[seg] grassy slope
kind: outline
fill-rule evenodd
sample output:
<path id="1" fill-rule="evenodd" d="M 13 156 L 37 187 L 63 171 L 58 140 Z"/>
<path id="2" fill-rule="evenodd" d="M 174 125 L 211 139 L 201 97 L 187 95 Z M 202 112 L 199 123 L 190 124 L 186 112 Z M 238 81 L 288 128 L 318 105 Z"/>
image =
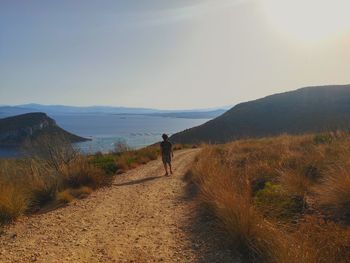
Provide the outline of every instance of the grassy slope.
<path id="1" fill-rule="evenodd" d="M 303 262 L 345 263 L 350 261 L 350 134 L 330 134 L 295 136 L 285 136 L 255 140 L 242 140 L 223 145 L 207 147 L 199 157 L 192 170 L 192 179 L 198 186 L 202 202 L 206 204 L 222 224 L 232 242 L 245 258 L 247 262 L 282 262 L 286 263 Z"/>

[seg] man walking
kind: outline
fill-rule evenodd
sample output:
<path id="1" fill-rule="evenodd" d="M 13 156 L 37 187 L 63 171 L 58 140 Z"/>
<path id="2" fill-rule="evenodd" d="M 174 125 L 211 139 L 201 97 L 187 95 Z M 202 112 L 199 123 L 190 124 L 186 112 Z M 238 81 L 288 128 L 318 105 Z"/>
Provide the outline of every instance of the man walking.
<path id="1" fill-rule="evenodd" d="M 172 171 L 172 169 L 171 160 L 174 155 L 173 152 L 172 145 L 168 140 L 168 136 L 167 134 L 163 134 L 162 136 L 163 140 L 160 145 L 161 152 L 162 156 L 162 160 L 164 165 L 165 173 L 166 171 L 165 175 L 167 176 L 169 175 L 168 171 L 168 167 L 169 165 L 170 174 L 174 173 Z"/>

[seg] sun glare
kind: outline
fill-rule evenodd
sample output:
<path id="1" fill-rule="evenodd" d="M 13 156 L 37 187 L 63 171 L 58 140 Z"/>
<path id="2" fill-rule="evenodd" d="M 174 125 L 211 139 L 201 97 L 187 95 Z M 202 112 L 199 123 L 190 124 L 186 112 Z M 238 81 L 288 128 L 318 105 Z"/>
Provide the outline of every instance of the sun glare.
<path id="1" fill-rule="evenodd" d="M 350 17 L 349 13 L 350 9 L 350 0 L 261 0 L 262 7 L 267 18 L 280 34 L 284 34 L 297 40 L 306 43 L 315 43 L 326 40 L 350 31 Z"/>

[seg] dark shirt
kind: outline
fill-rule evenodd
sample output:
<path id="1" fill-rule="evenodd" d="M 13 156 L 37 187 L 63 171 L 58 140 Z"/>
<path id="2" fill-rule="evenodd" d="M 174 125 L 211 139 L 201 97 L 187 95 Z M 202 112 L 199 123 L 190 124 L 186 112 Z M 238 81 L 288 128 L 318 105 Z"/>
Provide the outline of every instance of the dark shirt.
<path id="1" fill-rule="evenodd" d="M 161 149 L 162 156 L 163 155 L 170 155 L 172 150 L 172 144 L 168 141 L 162 141 L 160 145 Z"/>

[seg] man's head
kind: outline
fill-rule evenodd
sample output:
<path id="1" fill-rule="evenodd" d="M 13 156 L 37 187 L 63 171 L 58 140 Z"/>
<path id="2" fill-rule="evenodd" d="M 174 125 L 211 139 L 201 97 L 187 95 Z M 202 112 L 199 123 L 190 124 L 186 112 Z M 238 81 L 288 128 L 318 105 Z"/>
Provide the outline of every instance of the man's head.
<path id="1" fill-rule="evenodd" d="M 165 142 L 168 138 L 168 135 L 164 133 L 162 136 L 162 137 Z"/>

